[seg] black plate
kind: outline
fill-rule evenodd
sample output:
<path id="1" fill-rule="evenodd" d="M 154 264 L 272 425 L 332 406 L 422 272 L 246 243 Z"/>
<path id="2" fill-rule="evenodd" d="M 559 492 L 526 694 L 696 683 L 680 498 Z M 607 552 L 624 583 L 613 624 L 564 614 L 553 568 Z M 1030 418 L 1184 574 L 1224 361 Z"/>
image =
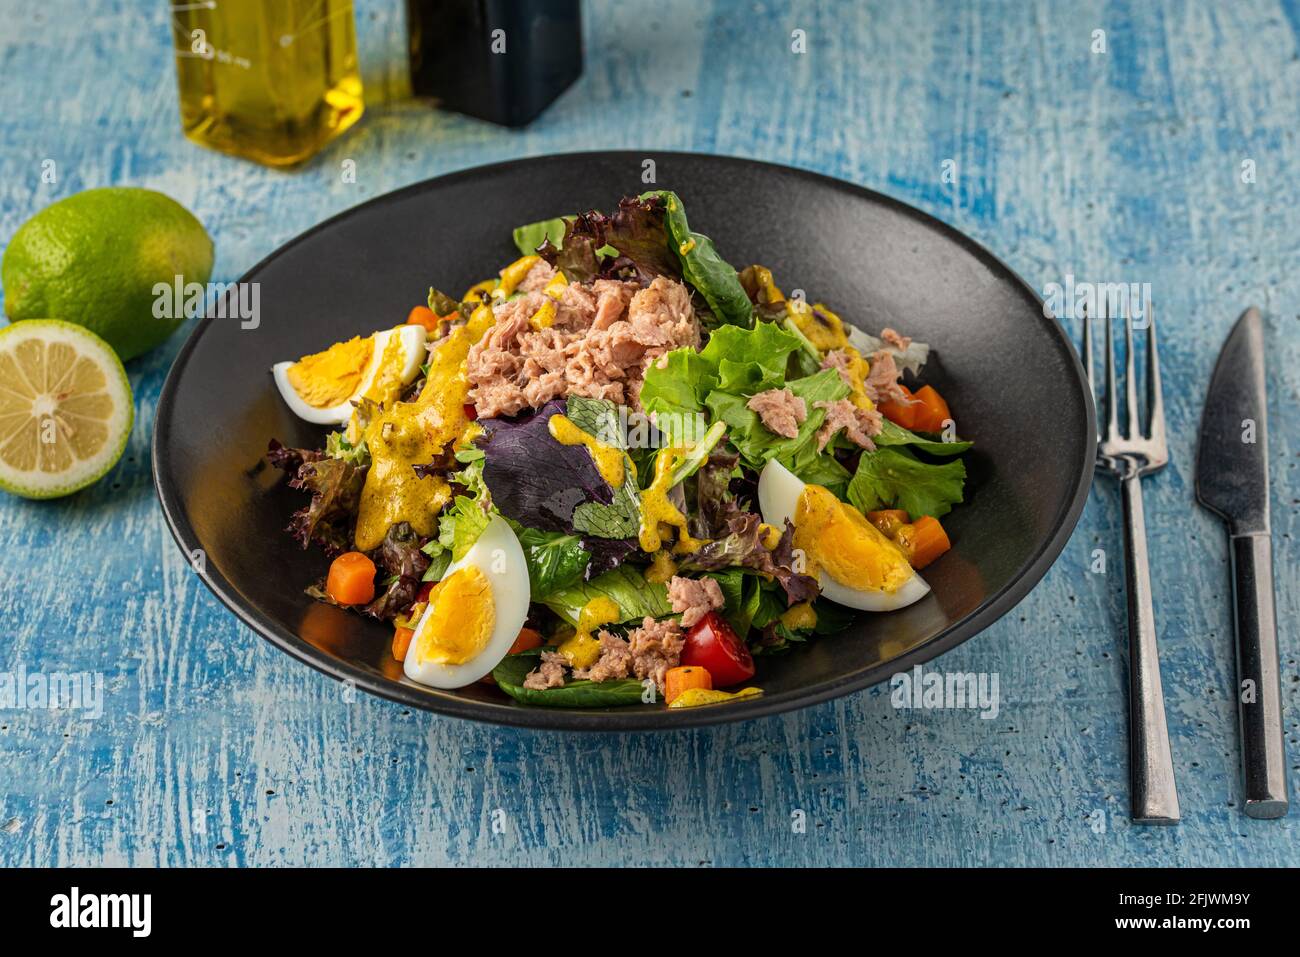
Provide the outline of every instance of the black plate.
<path id="1" fill-rule="evenodd" d="M 986 250 L 937 220 L 879 194 L 813 173 L 741 159 L 677 153 L 578 153 L 505 163 L 443 176 L 375 199 L 324 222 L 281 248 L 242 278 L 260 284 L 261 326 L 245 331 L 236 319 L 206 317 L 186 342 L 162 390 L 153 439 L 153 472 L 166 519 L 187 556 L 202 548 L 205 582 L 242 620 L 283 650 L 329 675 L 410 706 L 467 718 L 543 728 L 618 730 L 676 728 L 760 716 L 802 707 L 870 686 L 965 641 L 1007 612 L 1038 582 L 1064 546 L 1083 508 L 1092 473 L 1095 418 L 1082 369 L 1070 342 L 1030 288 Z M 681 194 L 694 228 L 711 236 L 724 257 L 739 266 L 758 261 L 772 268 L 787 294 L 798 287 L 872 333 L 890 325 L 936 349 L 924 377 L 948 399 L 963 436 L 975 440 L 966 504 L 944 518 L 955 547 L 925 572 L 933 594 L 901 612 L 863 617 L 850 631 L 760 662 L 761 697 L 735 704 L 672 712 L 653 706 L 596 711 L 525 708 L 487 685 L 440 692 L 409 682 L 389 652 L 391 628 L 306 598 L 302 590 L 327 567 L 319 551 L 300 552 L 281 530 L 302 501 L 261 458 L 272 436 L 291 446 L 318 446 L 324 431 L 299 420 L 280 401 L 269 366 L 402 320 L 431 284 L 459 291 L 515 257 L 509 231 L 516 225 L 592 207 L 610 209 L 622 195 L 640 192 L 645 159 L 654 158 L 659 185 Z"/>

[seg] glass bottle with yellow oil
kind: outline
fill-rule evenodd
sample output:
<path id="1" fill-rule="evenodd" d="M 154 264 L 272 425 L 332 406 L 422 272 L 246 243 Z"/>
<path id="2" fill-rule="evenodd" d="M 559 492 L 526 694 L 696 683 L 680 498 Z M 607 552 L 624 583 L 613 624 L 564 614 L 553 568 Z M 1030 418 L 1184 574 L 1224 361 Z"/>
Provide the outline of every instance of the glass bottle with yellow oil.
<path id="1" fill-rule="evenodd" d="M 272 166 L 290 166 L 307 159 L 354 124 L 363 112 L 362 88 L 357 59 L 353 0 L 170 0 L 182 124 L 185 134 L 196 143 Z"/>

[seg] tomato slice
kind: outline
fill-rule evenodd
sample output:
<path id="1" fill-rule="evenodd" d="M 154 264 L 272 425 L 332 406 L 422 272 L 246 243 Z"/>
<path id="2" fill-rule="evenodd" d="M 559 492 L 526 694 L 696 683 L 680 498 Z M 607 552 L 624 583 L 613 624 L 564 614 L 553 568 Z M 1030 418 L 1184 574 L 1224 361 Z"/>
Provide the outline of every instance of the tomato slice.
<path id="1" fill-rule="evenodd" d="M 726 687 L 751 679 L 755 672 L 755 665 L 747 647 L 723 617 L 717 611 L 711 611 L 688 630 L 680 661 L 680 665 L 704 667 L 709 673 L 715 687 Z"/>
<path id="2" fill-rule="evenodd" d="M 473 421 L 477 420 L 477 412 L 475 404 L 463 404 L 463 410 L 465 415 L 469 420 Z"/>

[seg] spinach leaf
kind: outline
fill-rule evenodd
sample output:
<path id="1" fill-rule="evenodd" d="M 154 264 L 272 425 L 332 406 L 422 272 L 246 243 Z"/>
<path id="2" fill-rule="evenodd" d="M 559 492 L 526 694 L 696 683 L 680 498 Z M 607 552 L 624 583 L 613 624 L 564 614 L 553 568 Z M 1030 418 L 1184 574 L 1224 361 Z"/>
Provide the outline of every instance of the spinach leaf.
<path id="1" fill-rule="evenodd" d="M 555 591 L 540 600 L 568 623 L 576 626 L 579 612 L 583 606 L 596 597 L 608 597 L 619 606 L 621 614 L 620 623 L 650 617 L 661 618 L 672 613 L 665 585 L 648 582 L 636 567 L 624 564 L 591 580 Z"/>
<path id="2" fill-rule="evenodd" d="M 512 523 L 526 557 L 532 600 L 537 601 L 556 591 L 581 583 L 591 557 L 578 535 L 542 531 L 528 528 Z"/>
<path id="3" fill-rule="evenodd" d="M 558 217 L 516 227 L 513 231 L 513 240 L 522 257 L 535 254 L 544 241 L 549 240 L 557 249 L 561 248 L 565 234 L 566 226 L 566 217 Z"/>
<path id="4" fill-rule="evenodd" d="M 913 518 L 925 515 L 939 517 L 949 512 L 952 506 L 961 502 L 966 471 L 960 458 L 939 464 L 922 462 L 905 449 L 887 447 L 861 454 L 856 472 L 848 485 L 847 494 L 849 501 L 864 513 L 887 507 L 903 508 Z"/>
<path id="5" fill-rule="evenodd" d="M 668 244 L 680 262 L 683 276 L 704 298 L 713 314 L 723 323 L 749 327 L 753 322 L 753 307 L 735 269 L 722 259 L 711 240 L 705 235 L 691 231 L 680 199 L 673 191 L 659 190 L 642 194 L 641 200 L 655 195 L 663 201 Z"/>
<path id="6" fill-rule="evenodd" d="M 570 681 L 561 687 L 541 690 L 528 689 L 522 686 L 527 674 L 536 667 L 540 658 L 540 650 L 531 650 L 505 657 L 492 672 L 493 679 L 501 690 L 523 704 L 548 707 L 593 708 L 622 706 L 642 703 L 647 691 L 640 680 L 630 678 L 596 683 L 586 680 Z"/>

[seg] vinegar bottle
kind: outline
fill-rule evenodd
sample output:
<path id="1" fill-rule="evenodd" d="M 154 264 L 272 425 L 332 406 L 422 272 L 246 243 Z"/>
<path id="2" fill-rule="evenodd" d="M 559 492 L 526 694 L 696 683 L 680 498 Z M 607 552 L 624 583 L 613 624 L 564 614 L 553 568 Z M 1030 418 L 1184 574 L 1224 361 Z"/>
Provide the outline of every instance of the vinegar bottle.
<path id="1" fill-rule="evenodd" d="M 303 162 L 353 125 L 364 110 L 357 56 L 352 0 L 170 0 L 182 126 L 187 137 L 202 145 L 279 168 Z"/>

